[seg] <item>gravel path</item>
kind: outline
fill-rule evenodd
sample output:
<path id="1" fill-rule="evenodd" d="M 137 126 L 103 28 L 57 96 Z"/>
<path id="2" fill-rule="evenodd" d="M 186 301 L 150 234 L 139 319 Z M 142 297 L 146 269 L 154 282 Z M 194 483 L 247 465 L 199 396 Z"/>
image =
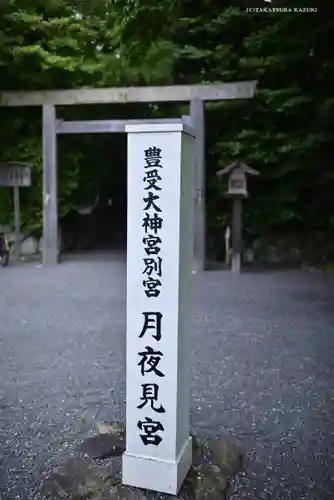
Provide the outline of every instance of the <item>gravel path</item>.
<path id="1" fill-rule="evenodd" d="M 193 364 L 192 428 L 199 434 L 208 436 L 225 435 L 247 452 L 247 471 L 236 478 L 233 500 L 334 500 L 334 393 L 333 382 L 334 336 L 333 277 L 324 274 L 297 271 L 248 274 L 237 277 L 225 272 L 211 271 L 194 277 Z M 125 255 L 106 253 L 72 258 L 56 268 L 43 269 L 32 263 L 0 269 L 0 438 L 0 500 L 39 500 L 38 489 L 42 472 L 48 471 L 90 433 L 95 421 L 124 419 L 124 389 Z"/>

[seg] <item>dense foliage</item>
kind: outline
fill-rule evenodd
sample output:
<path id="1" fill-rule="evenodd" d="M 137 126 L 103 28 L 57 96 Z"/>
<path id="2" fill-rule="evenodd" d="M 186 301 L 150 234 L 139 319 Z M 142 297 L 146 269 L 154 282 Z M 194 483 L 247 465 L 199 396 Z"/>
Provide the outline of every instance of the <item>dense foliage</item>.
<path id="1" fill-rule="evenodd" d="M 334 63 L 330 53 L 334 19 L 320 6 L 317 13 L 255 13 L 219 0 L 82 0 L 8 0 L 0 17 L 0 90 L 67 88 L 83 86 L 100 86 L 213 82 L 258 79 L 258 91 L 255 99 L 249 101 L 207 104 L 207 200 L 209 236 L 219 235 L 229 213 L 229 208 L 215 175 L 217 168 L 239 156 L 262 173 L 251 185 L 251 197 L 247 204 L 247 226 L 249 234 L 256 236 L 289 229 L 311 232 L 318 230 L 329 232 L 334 226 L 333 120 L 334 100 L 331 92 L 334 79 Z M 60 140 L 60 212 L 63 217 L 81 200 L 103 191 L 107 197 L 122 184 L 119 180 L 125 161 L 124 141 L 119 137 L 82 137 Z M 0 125 L 0 159 L 29 160 L 34 166 L 33 187 L 24 192 L 23 221 L 26 227 L 39 226 L 41 222 L 41 137 L 40 110 L 1 108 Z M 58 110 L 62 116 L 99 118 L 178 115 L 186 111 L 177 106 L 122 105 Z M 8 222 L 12 216 L 10 199 L 11 193 L 2 188 L 0 195 L 0 222 Z M 305 6 L 305 1 L 295 0 L 294 7 Z"/>

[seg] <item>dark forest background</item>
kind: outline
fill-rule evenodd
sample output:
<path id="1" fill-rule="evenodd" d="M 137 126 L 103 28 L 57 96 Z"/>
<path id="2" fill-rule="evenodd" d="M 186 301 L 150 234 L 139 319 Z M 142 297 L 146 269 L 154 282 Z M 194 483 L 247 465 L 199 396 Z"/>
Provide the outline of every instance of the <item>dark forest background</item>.
<path id="1" fill-rule="evenodd" d="M 258 92 L 252 101 L 206 103 L 207 220 L 208 254 L 213 258 L 221 258 L 224 229 L 230 217 L 230 203 L 223 195 L 223 189 L 214 172 L 239 156 L 262 174 L 250 183 L 250 198 L 245 204 L 245 244 L 284 245 L 305 254 L 305 259 L 334 260 L 334 173 L 333 156 L 334 64 L 331 46 L 334 30 L 334 19 L 327 3 L 317 2 L 318 13 L 249 13 L 242 7 L 253 6 L 248 1 L 232 2 L 217 0 L 9 0 L 0 4 L 0 91 L 113 86 L 182 84 L 258 80 Z M 59 198 L 60 224 L 68 246 L 75 245 L 70 239 L 84 221 L 81 245 L 88 246 L 97 241 L 108 244 L 124 233 L 126 198 L 126 141 L 123 135 L 110 134 L 105 136 L 68 136 L 59 138 Z M 41 230 L 42 221 L 41 172 L 41 108 L 0 108 L 0 161 L 12 160 L 27 161 L 33 165 L 33 186 L 22 190 L 22 219 L 24 230 Z M 188 112 L 187 106 L 173 105 L 125 104 L 127 105 L 58 108 L 58 117 L 76 119 L 130 118 L 179 116 Z M 0 193 L 0 224 L 13 224 L 12 190 L 1 188 Z M 99 203 L 92 216 L 80 219 L 76 207 L 94 202 L 98 194 Z M 304 0 L 294 0 L 292 8 L 308 6 Z M 289 7 L 291 3 L 277 0 L 274 7 Z"/>

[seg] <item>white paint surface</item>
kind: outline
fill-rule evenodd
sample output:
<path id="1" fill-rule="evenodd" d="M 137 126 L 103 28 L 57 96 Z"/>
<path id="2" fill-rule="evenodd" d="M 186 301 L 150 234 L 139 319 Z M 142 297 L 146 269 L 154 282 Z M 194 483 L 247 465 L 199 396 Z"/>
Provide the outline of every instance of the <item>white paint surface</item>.
<path id="1" fill-rule="evenodd" d="M 193 138 L 187 126 L 187 134 L 182 124 L 176 124 L 131 126 L 125 127 L 128 134 L 128 217 L 127 282 L 127 329 L 126 404 L 127 408 L 126 427 L 126 451 L 123 456 L 123 483 L 129 485 L 176 495 L 192 462 L 192 449 L 189 431 L 190 369 L 190 345 L 189 298 L 193 245 L 194 180 L 193 175 Z M 154 209 L 144 210 L 146 197 L 150 191 L 161 198 L 155 201 L 161 211 L 156 214 L 163 219 L 162 228 L 156 233 L 161 239 L 159 256 L 162 260 L 162 273 L 159 297 L 147 297 L 142 282 L 147 278 L 143 272 L 145 267 L 143 259 L 156 257 L 145 253 L 143 219 L 146 213 L 154 214 Z M 165 376 L 160 378 L 154 371 L 142 374 L 138 363 L 144 358 L 137 353 L 144 352 L 147 346 L 163 354 L 156 368 Z M 138 428 L 138 422 L 145 422 L 146 417 L 160 423 L 163 429 L 156 432 L 163 440 L 157 445 L 144 443 L 141 436 L 146 433 Z M 143 312 L 158 312 L 162 314 L 161 337 L 159 341 L 151 336 L 156 334 L 156 330 L 150 329 L 139 339 L 144 323 Z M 158 398 L 154 405 L 158 408 L 162 406 L 165 412 L 158 413 L 152 409 L 149 403 L 141 409 L 137 408 L 142 402 L 143 391 L 142 384 L 158 384 Z M 161 148 L 161 167 L 145 168 L 145 150 L 151 147 Z M 161 180 L 156 183 L 162 190 L 144 189 L 148 184 L 143 180 L 147 170 L 158 169 Z M 157 277 L 153 271 L 152 277 Z"/>

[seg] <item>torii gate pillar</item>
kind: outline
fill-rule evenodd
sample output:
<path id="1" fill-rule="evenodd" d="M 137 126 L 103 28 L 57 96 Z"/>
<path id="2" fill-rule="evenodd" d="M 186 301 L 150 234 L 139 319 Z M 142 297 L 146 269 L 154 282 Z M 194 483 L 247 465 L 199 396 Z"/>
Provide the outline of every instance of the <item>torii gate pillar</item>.
<path id="1" fill-rule="evenodd" d="M 190 103 L 190 117 L 191 125 L 196 132 L 195 147 L 195 162 L 194 166 L 195 170 L 195 200 L 194 233 L 194 266 L 193 271 L 196 272 L 204 271 L 205 267 L 206 249 L 206 237 L 205 202 L 205 131 L 204 108 L 204 104 L 203 100 L 199 98 L 195 98 Z"/>
<path id="2" fill-rule="evenodd" d="M 43 229 L 43 247 L 42 251 L 43 261 L 43 265 L 52 265 L 58 263 L 58 193 L 57 170 L 57 145 L 56 122 L 56 113 L 55 106 L 51 105 L 44 105 L 42 114 L 43 118 Z"/>

